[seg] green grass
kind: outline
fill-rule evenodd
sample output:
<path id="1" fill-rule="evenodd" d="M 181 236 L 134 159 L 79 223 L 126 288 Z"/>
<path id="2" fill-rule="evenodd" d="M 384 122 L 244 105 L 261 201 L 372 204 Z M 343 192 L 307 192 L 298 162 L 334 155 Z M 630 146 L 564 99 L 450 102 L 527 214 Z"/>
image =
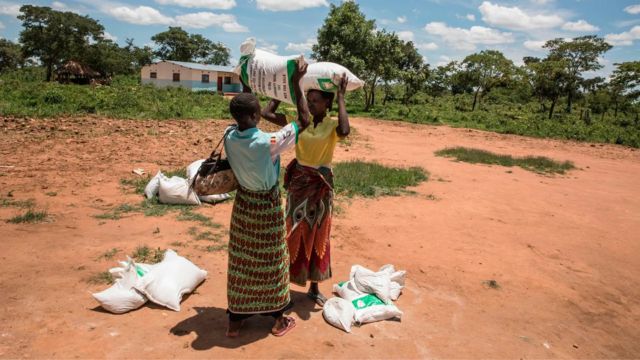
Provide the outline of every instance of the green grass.
<path id="1" fill-rule="evenodd" d="M 32 209 L 28 209 L 24 214 L 13 217 L 7 220 L 8 223 L 12 223 L 16 224 L 23 223 L 30 223 L 32 224 L 44 222 L 47 219 L 48 215 L 47 211 L 35 211 Z"/>
<path id="2" fill-rule="evenodd" d="M 333 169 L 335 176 L 335 189 L 337 194 L 344 195 L 348 197 L 358 196 L 373 197 L 384 195 L 397 195 L 408 192 L 404 188 L 418 185 L 420 182 L 427 181 L 429 174 L 422 169 L 417 167 L 407 168 L 408 169 L 400 168 L 388 167 L 375 163 L 367 162 L 356 160 L 357 161 L 342 162 L 336 163 Z"/>
<path id="3" fill-rule="evenodd" d="M 52 197 L 53 197 L 57 196 L 57 192 L 47 192 L 46 195 Z"/>
<path id="4" fill-rule="evenodd" d="M 210 245 L 205 247 L 205 251 L 208 252 L 226 251 L 228 249 L 228 245 L 226 244 L 220 244 L 218 245 Z"/>
<path id="5" fill-rule="evenodd" d="M 195 92 L 181 88 L 157 88 L 152 85 L 139 85 L 138 76 L 116 76 L 110 86 L 93 87 L 84 85 L 64 85 L 53 82 L 47 83 L 36 77 L 25 78 L 14 74 L 3 75 L 0 79 L 0 114 L 9 116 L 30 117 L 44 117 L 79 116 L 92 114 L 114 118 L 137 119 L 171 119 L 178 118 L 201 119 L 230 119 L 227 101 L 222 96 L 208 92 Z"/>
<path id="6" fill-rule="evenodd" d="M 113 248 L 105 252 L 98 257 L 98 260 L 104 259 L 105 260 L 111 260 L 120 250 L 116 248 Z"/>
<path id="7" fill-rule="evenodd" d="M 100 284 L 110 285 L 114 283 L 114 279 L 111 273 L 107 271 L 103 271 L 105 272 L 100 272 L 93 275 L 89 277 L 86 281 L 91 284 L 102 285 Z"/>
<path id="8" fill-rule="evenodd" d="M 146 245 L 138 246 L 135 250 L 131 255 L 131 257 L 134 261 L 142 263 L 153 264 L 163 261 L 165 251 L 160 248 L 151 248 Z"/>
<path id="9" fill-rule="evenodd" d="M 122 218 L 126 214 L 133 212 L 139 211 L 139 207 L 135 205 L 127 204 L 126 203 L 118 206 L 113 209 L 112 210 L 102 214 L 94 215 L 95 218 L 103 220 L 118 220 Z"/>
<path id="10" fill-rule="evenodd" d="M 518 166 L 526 170 L 544 174 L 565 174 L 566 172 L 575 168 L 574 164 L 569 161 L 560 162 L 544 157 L 538 156 L 516 157 L 509 155 L 500 155 L 488 151 L 477 149 L 461 147 L 454 147 L 440 150 L 434 153 L 438 156 L 454 158 L 459 161 L 476 164 L 479 163 L 493 165 L 499 165 L 509 167 Z"/>
<path id="11" fill-rule="evenodd" d="M 222 225 L 212 222 L 207 216 L 194 212 L 191 208 L 182 209 L 176 220 L 183 221 L 188 221 L 197 222 L 204 226 L 214 228 L 220 228 Z"/>
<path id="12" fill-rule="evenodd" d="M 23 200 L 16 200 L 8 198 L 0 198 L 0 207 L 6 207 L 27 208 L 32 208 L 35 204 L 34 200 L 33 199 Z"/>

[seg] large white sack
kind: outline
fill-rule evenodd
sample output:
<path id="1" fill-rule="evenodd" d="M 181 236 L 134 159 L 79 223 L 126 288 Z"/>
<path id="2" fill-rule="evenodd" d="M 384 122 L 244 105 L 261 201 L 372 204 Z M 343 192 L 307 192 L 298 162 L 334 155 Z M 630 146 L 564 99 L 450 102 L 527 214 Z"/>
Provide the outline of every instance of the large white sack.
<path id="1" fill-rule="evenodd" d="M 346 300 L 351 301 L 362 296 L 366 294 L 359 291 L 355 286 L 352 279 L 350 281 L 339 283 L 341 284 L 333 284 L 333 292 L 337 294 L 340 297 Z"/>
<path id="2" fill-rule="evenodd" d="M 147 199 L 150 199 L 157 195 L 159 190 L 160 184 L 160 179 L 163 178 L 167 179 L 166 178 L 162 173 L 163 172 L 159 171 L 158 172 L 153 178 L 152 177 L 146 186 L 144 190 L 145 195 Z"/>
<path id="3" fill-rule="evenodd" d="M 185 179 L 180 177 L 174 176 L 170 178 L 160 178 L 159 185 L 159 199 L 160 203 L 167 204 L 201 205 L 201 203 L 195 191 L 190 191 L 190 183 Z"/>
<path id="4" fill-rule="evenodd" d="M 402 312 L 393 304 L 386 304 L 374 294 L 361 293 L 355 286 L 353 280 L 342 283 L 333 287 L 334 292 L 344 299 L 350 301 L 355 310 L 354 319 L 356 323 L 361 324 L 384 320 L 402 316 Z"/>
<path id="5" fill-rule="evenodd" d="M 163 261 L 157 264 L 136 284 L 135 288 L 148 297 L 150 301 L 176 311 L 180 311 L 180 303 L 184 294 L 191 292 L 206 278 L 207 272 L 201 269 L 187 259 L 180 256 L 172 250 L 166 250 Z"/>
<path id="6" fill-rule="evenodd" d="M 391 285 L 390 274 L 386 271 L 373 272 L 365 268 L 359 267 L 353 273 L 353 282 L 358 290 L 364 293 L 371 294 L 376 294 L 380 299 L 386 303 L 391 302 Z"/>
<path id="7" fill-rule="evenodd" d="M 303 55 L 286 57 L 273 54 L 263 50 L 256 49 L 256 42 L 254 38 L 248 38 L 241 46 L 241 57 L 238 65 L 234 70 L 242 79 L 254 92 L 291 104 L 295 103 L 295 96 L 292 84 L 292 75 L 299 61 L 304 61 Z"/>
<path id="8" fill-rule="evenodd" d="M 362 324 L 385 320 L 395 318 L 399 318 L 404 314 L 393 304 L 386 304 L 376 296 L 372 294 L 366 294 L 359 298 L 352 300 L 352 303 L 355 308 L 355 314 L 354 319 L 357 324 Z"/>
<path id="9" fill-rule="evenodd" d="M 399 297 L 405 285 L 406 271 L 402 270 L 400 271 L 396 271 L 394 266 L 390 264 L 386 264 L 380 268 L 379 272 L 385 272 L 390 274 L 390 296 L 391 300 L 396 301 Z"/>
<path id="10" fill-rule="evenodd" d="M 100 304 L 107 311 L 118 314 L 124 313 L 139 308 L 147 302 L 147 298 L 139 292 L 134 289 L 134 287 L 140 278 L 144 276 L 150 268 L 145 264 L 136 264 L 130 259 L 126 262 L 121 262 L 122 267 L 112 268 L 109 271 L 116 279 L 114 284 L 109 288 L 101 292 L 91 294 Z"/>
<path id="11" fill-rule="evenodd" d="M 201 165 L 205 160 L 206 159 L 201 159 L 193 162 L 189 165 L 187 166 L 186 170 L 187 180 L 188 180 L 190 184 L 197 173 Z"/>
<path id="12" fill-rule="evenodd" d="M 333 92 L 337 91 L 342 75 L 345 74 L 348 81 L 346 90 L 351 91 L 359 89 L 364 85 L 364 81 L 360 79 L 344 66 L 330 62 L 316 62 L 308 65 L 307 72 L 303 78 L 301 86 L 305 92 L 311 89 L 321 90 L 322 91 Z"/>
<path id="13" fill-rule="evenodd" d="M 351 332 L 351 328 L 355 315 L 355 309 L 351 302 L 338 297 L 333 297 L 326 302 L 323 306 L 323 318 L 330 324 L 349 333 Z"/>

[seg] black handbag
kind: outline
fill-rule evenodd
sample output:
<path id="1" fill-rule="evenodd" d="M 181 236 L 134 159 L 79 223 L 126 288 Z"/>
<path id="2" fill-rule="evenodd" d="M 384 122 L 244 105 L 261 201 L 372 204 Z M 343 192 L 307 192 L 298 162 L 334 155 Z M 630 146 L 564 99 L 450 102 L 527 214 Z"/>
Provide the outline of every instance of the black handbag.
<path id="1" fill-rule="evenodd" d="M 224 147 L 220 147 L 227 136 L 232 130 L 236 129 L 237 125 L 231 125 L 225 132 L 222 138 L 207 159 L 200 166 L 191 184 L 191 189 L 195 191 L 198 196 L 222 194 L 230 192 L 238 188 L 238 183 L 227 159 L 222 157 Z"/>

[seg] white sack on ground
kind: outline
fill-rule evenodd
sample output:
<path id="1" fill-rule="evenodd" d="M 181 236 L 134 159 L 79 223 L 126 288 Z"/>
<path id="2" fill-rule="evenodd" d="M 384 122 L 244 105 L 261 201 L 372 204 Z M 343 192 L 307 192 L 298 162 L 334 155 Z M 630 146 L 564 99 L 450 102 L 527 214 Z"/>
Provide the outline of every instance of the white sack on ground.
<path id="1" fill-rule="evenodd" d="M 164 204 L 200 205 L 201 203 L 195 191 L 190 191 L 189 182 L 183 178 L 175 176 L 168 179 L 166 178 L 160 178 L 159 197 L 159 201 Z"/>
<path id="2" fill-rule="evenodd" d="M 323 307 L 323 318 L 330 324 L 349 333 L 355 316 L 355 307 L 348 301 L 338 297 L 334 297 L 326 301 Z"/>
<path id="3" fill-rule="evenodd" d="M 162 173 L 163 172 L 159 171 L 158 172 L 153 178 L 152 177 L 146 186 L 144 192 L 147 199 L 150 199 L 157 195 L 159 190 L 160 184 L 160 179 L 163 178 L 167 179 L 166 178 Z"/>
<path id="4" fill-rule="evenodd" d="M 388 264 L 380 268 L 378 273 L 359 265 L 352 266 L 350 274 L 350 278 L 354 283 L 355 287 L 362 293 L 374 293 L 387 304 L 391 300 L 397 300 L 401 293 L 405 283 L 406 271 L 396 271 L 393 265 Z"/>
<path id="5" fill-rule="evenodd" d="M 374 294 L 369 294 L 360 292 L 355 285 L 353 280 L 334 285 L 333 289 L 340 297 L 350 302 L 355 309 L 354 320 L 356 323 L 361 324 L 390 319 L 396 317 L 400 318 L 403 314 L 394 304 L 386 304 Z"/>
<path id="6" fill-rule="evenodd" d="M 187 166 L 186 170 L 187 180 L 188 180 L 190 184 L 197 173 L 201 165 L 205 160 L 206 159 L 201 159 L 193 162 Z"/>
<path id="7" fill-rule="evenodd" d="M 100 304 L 107 311 L 118 314 L 124 313 L 139 308 L 147 302 L 147 298 L 142 294 L 133 288 L 142 276 L 143 277 L 150 268 L 147 264 L 136 264 L 130 259 L 126 262 L 120 262 L 121 266 L 108 270 L 116 279 L 113 285 L 109 288 L 101 292 L 92 294 L 92 295 Z"/>
<path id="8" fill-rule="evenodd" d="M 180 311 L 180 304 L 183 295 L 191 292 L 206 278 L 207 272 L 201 269 L 187 259 L 180 256 L 172 250 L 166 250 L 163 261 L 153 266 L 150 270 L 134 287 L 148 297 L 148 299 L 155 303 L 176 311 Z"/>

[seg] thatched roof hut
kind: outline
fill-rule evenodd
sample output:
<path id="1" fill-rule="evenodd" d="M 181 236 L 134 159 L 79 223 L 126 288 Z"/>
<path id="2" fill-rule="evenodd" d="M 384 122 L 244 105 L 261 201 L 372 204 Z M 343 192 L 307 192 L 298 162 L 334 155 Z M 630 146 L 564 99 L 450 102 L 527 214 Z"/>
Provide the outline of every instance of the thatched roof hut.
<path id="1" fill-rule="evenodd" d="M 92 69 L 88 66 L 80 63 L 76 61 L 71 60 L 60 66 L 56 71 L 57 77 L 59 82 L 64 83 L 69 82 L 71 77 L 74 77 L 77 81 L 89 83 L 90 79 L 102 77 L 100 73 Z"/>

